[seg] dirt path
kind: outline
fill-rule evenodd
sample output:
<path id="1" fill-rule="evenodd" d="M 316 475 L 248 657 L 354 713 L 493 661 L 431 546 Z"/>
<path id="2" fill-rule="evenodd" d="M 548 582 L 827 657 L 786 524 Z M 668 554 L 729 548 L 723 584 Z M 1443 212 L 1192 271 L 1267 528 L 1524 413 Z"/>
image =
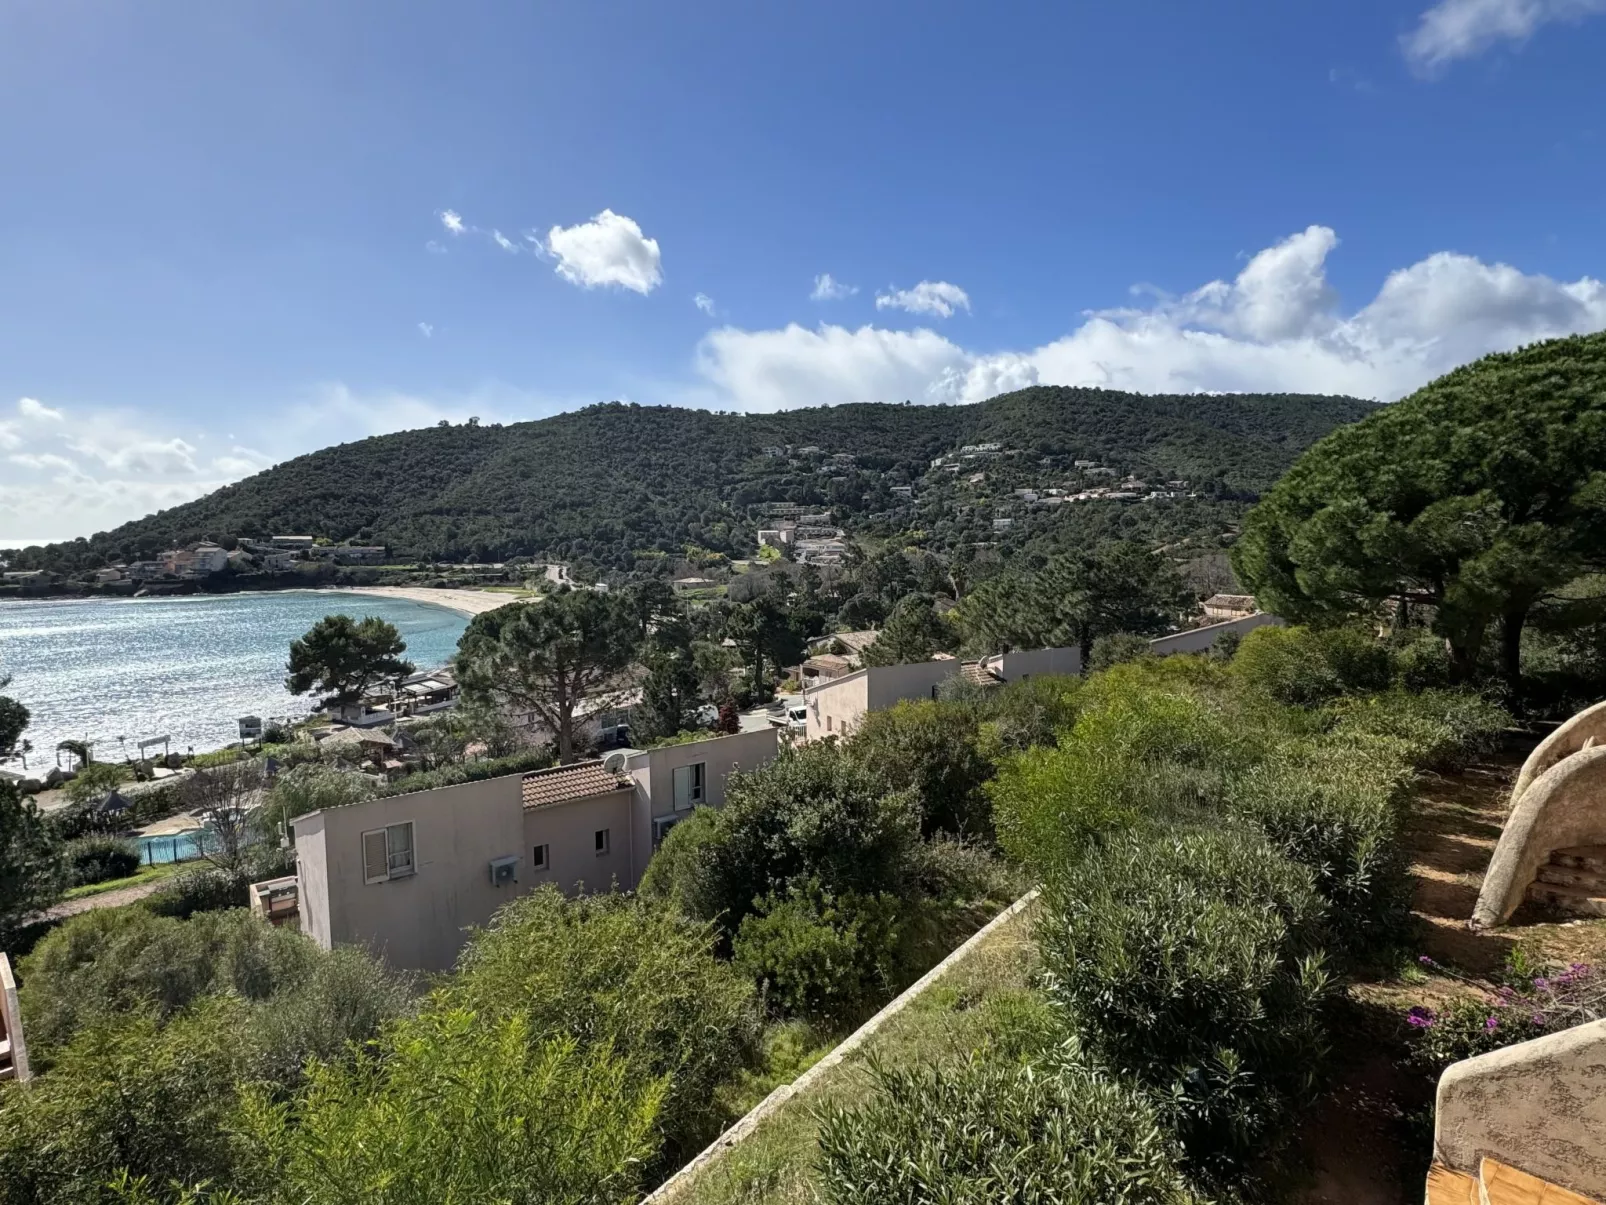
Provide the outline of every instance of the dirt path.
<path id="1" fill-rule="evenodd" d="M 128 887 L 65 901 L 40 914 L 44 919 L 59 920 L 100 908 L 118 907 L 134 903 L 154 893 L 169 883 L 171 879 L 158 878 Z"/>

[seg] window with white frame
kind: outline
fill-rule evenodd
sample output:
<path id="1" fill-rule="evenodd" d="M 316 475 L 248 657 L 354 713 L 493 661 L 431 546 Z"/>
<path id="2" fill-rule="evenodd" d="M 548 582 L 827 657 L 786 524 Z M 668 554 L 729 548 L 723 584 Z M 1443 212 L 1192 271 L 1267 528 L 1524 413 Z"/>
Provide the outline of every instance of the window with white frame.
<path id="1" fill-rule="evenodd" d="M 610 830 L 605 828 L 600 830 L 596 830 L 594 836 L 595 852 L 598 857 L 608 854 L 610 850 Z"/>
<path id="2" fill-rule="evenodd" d="M 362 833 L 362 847 L 365 884 L 373 884 L 413 875 L 415 867 L 413 822 L 407 821 Z"/>
<path id="3" fill-rule="evenodd" d="M 535 871 L 544 871 L 550 868 L 549 844 L 541 844 L 533 847 L 532 866 Z"/>
<path id="4" fill-rule="evenodd" d="M 690 809 L 705 801 L 705 763 L 696 763 L 691 765 L 675 768 L 673 772 L 673 805 L 676 811 Z"/>

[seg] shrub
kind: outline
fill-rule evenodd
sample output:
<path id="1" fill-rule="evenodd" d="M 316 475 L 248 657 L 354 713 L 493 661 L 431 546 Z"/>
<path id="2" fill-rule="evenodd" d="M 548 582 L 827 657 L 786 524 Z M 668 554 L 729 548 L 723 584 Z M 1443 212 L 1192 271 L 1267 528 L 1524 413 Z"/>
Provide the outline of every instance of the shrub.
<path id="1" fill-rule="evenodd" d="M 1433 770 L 1457 769 L 1497 749 L 1511 718 L 1502 708 L 1477 693 L 1468 691 L 1428 690 L 1415 694 L 1398 689 L 1365 698 L 1343 700 L 1333 706 L 1333 732 L 1340 737 L 1354 735 L 1391 737 L 1404 743 L 1407 757 L 1419 768 Z"/>
<path id="2" fill-rule="evenodd" d="M 1096 638 L 1092 643 L 1087 669 L 1092 672 L 1108 669 L 1117 665 L 1138 661 L 1155 655 L 1148 638 L 1128 633 L 1113 633 Z"/>
<path id="3" fill-rule="evenodd" d="M 1246 635 L 1232 661 L 1232 670 L 1241 682 L 1287 706 L 1314 706 L 1345 693 L 1363 693 L 1386 689 L 1393 675 L 1393 661 L 1388 648 L 1364 631 L 1352 628 L 1317 630 L 1297 626 L 1281 627 L 1268 625 L 1255 629 Z"/>
<path id="4" fill-rule="evenodd" d="M 899 900 L 887 894 L 865 895 L 849 891 L 833 897 L 814 883 L 796 886 L 784 897 L 766 896 L 743 922 L 732 946 L 736 967 L 762 985 L 767 997 L 785 1014 L 828 1027 L 849 1028 L 869 1015 L 894 994 L 901 977 L 898 964 Z"/>
<path id="5" fill-rule="evenodd" d="M 103 1199 L 103 1188 L 123 1170 L 161 1184 L 235 1179 L 236 1165 L 230 1134 L 239 1083 L 246 1071 L 250 1043 L 242 1039 L 243 1008 L 237 1001 L 217 998 L 164 1026 L 150 1015 L 103 1016 L 75 1036 L 48 1071 L 25 1088 L 0 1085 L 0 1202 L 12 1205 L 77 1205 Z"/>
<path id="6" fill-rule="evenodd" d="M 603 1045 L 584 1047 L 572 1038 L 542 1037 L 521 1014 L 487 1020 L 458 1009 L 436 1009 L 395 1026 L 376 1053 L 361 1053 L 348 1065 L 314 1065 L 306 1087 L 292 1104 L 276 1104 L 260 1091 L 248 1097 L 242 1129 L 256 1160 L 255 1174 L 274 1203 L 301 1205 L 423 1205 L 434 1202 L 501 1202 L 507 1205 L 608 1205 L 635 1198 L 647 1159 L 655 1152 L 654 1128 L 665 1086 L 662 1080 L 634 1081 L 627 1063 Z"/>
<path id="7" fill-rule="evenodd" d="M 998 1202 L 1055 1202 L 1064 1205 L 1183 1205 L 1194 1200 L 1178 1167 L 1176 1151 L 1142 1094 L 1101 1074 L 1073 1046 L 1053 1053 L 1040 1067 L 973 1058 L 955 1067 L 917 1067 L 895 1070 L 871 1063 L 874 1096 L 857 1107 L 826 1106 L 820 1117 L 818 1166 L 823 1198 L 832 1205 L 993 1205 Z"/>
<path id="8" fill-rule="evenodd" d="M 64 850 L 68 868 L 68 881 L 70 886 L 87 885 L 130 876 L 139 868 L 141 859 L 138 849 L 132 842 L 105 836 L 87 836 L 68 842 Z"/>
<path id="9" fill-rule="evenodd" d="M 34 922 L 29 918 L 57 901 L 66 879 L 57 833 L 31 800 L 25 799 L 11 782 L 0 779 L 0 948 L 15 951 Z"/>
<path id="10" fill-rule="evenodd" d="M 688 1155 L 716 1132 L 720 1121 L 713 1091 L 730 1069 L 745 1057 L 755 1033 L 751 982 L 712 955 L 717 935 L 711 927 L 615 893 L 568 899 L 549 885 L 507 904 L 486 930 L 476 933 L 460 957 L 458 974 L 446 989 L 450 1002 L 486 1017 L 523 1016 L 537 1038 L 572 1036 L 587 1046 L 610 1047 L 639 1084 L 665 1077 L 669 1085 L 663 1120 L 671 1145 Z"/>
<path id="11" fill-rule="evenodd" d="M 1227 806 L 1232 813 L 1254 824 L 1281 854 L 1308 868 L 1327 906 L 1327 924 L 1336 949 L 1352 961 L 1379 958 L 1405 944 L 1410 932 L 1410 885 L 1400 841 L 1400 808 L 1412 778 L 1408 765 L 1391 751 L 1362 744 L 1307 739 L 1289 742 L 1235 783 Z"/>
<path id="12" fill-rule="evenodd" d="M 1068 730 L 1074 722 L 1082 679 L 1073 676 L 1035 675 L 1007 683 L 1003 687 L 989 690 L 974 702 L 984 720 L 982 743 L 983 754 L 994 760 L 1006 753 L 1055 744 L 1061 731 Z"/>
<path id="13" fill-rule="evenodd" d="M 304 979 L 320 953 L 310 939 L 291 931 L 274 928 L 243 911 L 204 914 L 186 922 L 156 915 L 141 907 L 89 910 L 58 925 L 20 965 L 23 1010 L 31 1043 L 43 1056 L 70 1041 L 74 1034 L 97 1018 L 144 1012 L 161 1022 L 206 994 L 230 990 L 249 1000 L 260 1000 Z"/>
<path id="14" fill-rule="evenodd" d="M 267 797 L 259 822 L 263 831 L 274 836 L 280 833 L 282 825 L 313 811 L 359 803 L 375 796 L 377 788 L 369 776 L 314 763 L 307 763 L 290 768 L 279 775 Z"/>
<path id="15" fill-rule="evenodd" d="M 159 891 L 147 897 L 144 902 L 147 909 L 161 916 L 187 919 L 198 913 L 243 908 L 248 905 L 251 874 L 207 865 L 181 872 Z"/>
<path id="16" fill-rule="evenodd" d="M 455 764 L 435 770 L 407 775 L 376 788 L 377 795 L 384 797 L 435 789 L 546 768 L 556 763 L 550 746 L 541 746 L 501 758 Z"/>
<path id="17" fill-rule="evenodd" d="M 814 743 L 786 752 L 756 771 L 733 774 L 726 784 L 726 803 L 682 839 L 679 826 L 665 842 L 662 870 L 656 857 L 640 887 L 645 897 L 672 900 L 697 919 L 716 920 L 728 937 L 733 935 L 761 897 L 786 894 L 793 884 L 816 880 L 826 892 L 888 892 L 903 897 L 912 889 L 912 852 L 919 839 L 919 814 L 911 791 L 888 793 L 883 780 L 833 743 Z"/>
<path id="18" fill-rule="evenodd" d="M 100 802 L 114 789 L 130 777 L 128 771 L 122 766 L 110 763 L 94 762 L 82 767 L 64 789 L 64 793 L 72 804 L 81 806 Z"/>
<path id="19" fill-rule="evenodd" d="M 1317 946 L 1323 910 L 1308 871 L 1288 861 L 1257 836 L 1223 830 L 1175 834 L 1143 833 L 1117 837 L 1095 855 L 1048 884 L 1037 933 L 1050 993 L 1095 1054 L 1154 1093 L 1193 1165 L 1209 1177 L 1230 1177 L 1284 1140 L 1297 1108 L 1310 1100 L 1325 1051 L 1321 1009 L 1329 984 Z"/>
<path id="20" fill-rule="evenodd" d="M 1166 676 L 1177 673 L 1158 659 L 1151 664 L 1120 666 L 1093 679 L 1081 693 L 1082 710 L 1074 728 L 1061 736 L 1058 747 L 1031 749 L 1004 760 L 988 788 L 1000 844 L 1010 856 L 1041 873 L 1077 859 L 1098 836 L 1133 824 L 1141 817 L 1183 812 L 1220 800 L 1228 776 L 1252 757 L 1242 725 L 1235 728 L 1199 692 L 1166 684 Z"/>
<path id="21" fill-rule="evenodd" d="M 881 777 L 888 791 L 912 791 L 920 806 L 922 832 L 928 835 L 938 831 L 988 836 L 991 831 L 990 807 L 981 786 L 992 774 L 992 765 L 980 750 L 979 724 L 971 708 L 933 701 L 902 701 L 891 708 L 866 714 L 845 746 L 847 754 Z"/>

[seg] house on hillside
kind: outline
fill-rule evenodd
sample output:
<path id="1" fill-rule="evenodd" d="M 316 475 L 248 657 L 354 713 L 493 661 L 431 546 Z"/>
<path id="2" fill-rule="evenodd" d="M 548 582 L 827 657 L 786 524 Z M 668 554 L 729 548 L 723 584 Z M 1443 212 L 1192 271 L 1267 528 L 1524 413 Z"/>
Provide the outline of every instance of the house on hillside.
<path id="1" fill-rule="evenodd" d="M 466 928 L 485 925 L 503 904 L 546 883 L 556 884 L 566 892 L 635 888 L 651 856 L 668 831 L 700 806 L 722 807 L 728 777 L 736 770 L 751 770 L 775 758 L 779 741 L 773 728 L 638 752 L 622 749 L 602 759 L 323 809 L 293 820 L 297 872 L 293 886 L 300 929 L 324 947 L 350 943 L 370 948 L 397 968 L 448 970 L 466 940 Z M 286 884 L 280 879 L 272 885 L 283 910 Z"/>
<path id="2" fill-rule="evenodd" d="M 712 579 L 701 577 L 690 576 L 674 579 L 672 583 L 672 589 L 678 593 L 684 593 L 714 588 L 718 583 Z"/>
<path id="3" fill-rule="evenodd" d="M 1220 622 L 1254 615 L 1259 609 L 1255 596 L 1219 593 L 1212 596 L 1201 605 L 1206 620 L 1212 622 Z"/>

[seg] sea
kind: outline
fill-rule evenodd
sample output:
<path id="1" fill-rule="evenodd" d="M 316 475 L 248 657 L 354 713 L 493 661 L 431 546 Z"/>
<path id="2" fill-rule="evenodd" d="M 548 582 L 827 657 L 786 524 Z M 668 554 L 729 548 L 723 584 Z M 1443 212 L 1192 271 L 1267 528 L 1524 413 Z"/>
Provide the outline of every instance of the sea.
<path id="1" fill-rule="evenodd" d="M 130 599 L 0 601 L 0 676 L 13 678 L 3 692 L 30 708 L 28 768 L 52 766 L 57 743 L 67 738 L 94 741 L 96 758 L 110 761 L 138 755 L 138 742 L 166 735 L 174 752 L 213 750 L 238 739 L 238 719 L 251 714 L 265 718 L 305 716 L 314 700 L 292 696 L 283 687 L 289 644 L 325 615 L 378 616 L 396 625 L 407 645 L 406 658 L 422 669 L 439 667 L 453 655 L 468 618 L 447 608 L 409 600 L 336 591 L 271 592 Z"/>

